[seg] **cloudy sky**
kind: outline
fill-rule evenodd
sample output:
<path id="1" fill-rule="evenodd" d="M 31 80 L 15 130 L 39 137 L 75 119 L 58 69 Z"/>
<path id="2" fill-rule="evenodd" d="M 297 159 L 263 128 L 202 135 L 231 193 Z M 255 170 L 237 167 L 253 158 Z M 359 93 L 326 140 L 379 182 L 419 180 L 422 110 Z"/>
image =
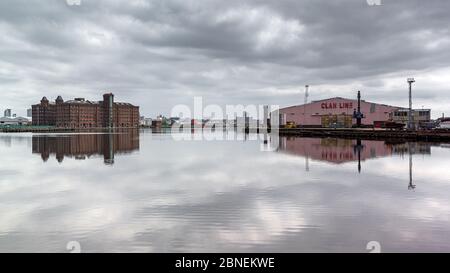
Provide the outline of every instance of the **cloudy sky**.
<path id="1" fill-rule="evenodd" d="M 333 96 L 353 97 L 359 88 L 366 100 L 402 106 L 407 106 L 407 77 L 415 77 L 417 81 L 414 91 L 414 106 L 432 108 L 434 116 L 450 115 L 450 15 L 450 2 L 446 0 L 382 0 L 383 6 L 369 6 L 366 0 L 252 0 L 81 0 L 81 5 L 68 5 L 66 0 L 1 0 L 0 8 L 0 111 L 10 107 L 21 116 L 44 95 L 52 99 L 61 94 L 66 100 L 77 96 L 98 101 L 104 91 L 115 92 L 117 100 L 132 102 L 141 106 L 141 113 L 146 115 L 169 114 L 176 104 L 193 104 L 193 96 L 202 96 L 205 104 L 271 104 L 283 106 L 298 104 L 303 101 L 303 85 L 310 84 L 312 101 Z"/>

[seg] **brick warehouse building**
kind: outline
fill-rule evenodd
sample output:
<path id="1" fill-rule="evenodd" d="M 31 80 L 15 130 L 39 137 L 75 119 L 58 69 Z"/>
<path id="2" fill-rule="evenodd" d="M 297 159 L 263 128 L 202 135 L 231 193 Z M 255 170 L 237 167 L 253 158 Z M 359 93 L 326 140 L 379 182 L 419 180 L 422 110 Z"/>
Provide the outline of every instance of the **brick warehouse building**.
<path id="1" fill-rule="evenodd" d="M 40 125 L 51 126 L 55 126 L 61 128 L 88 128 L 117 127 L 130 128 L 139 126 L 139 107 L 128 103 L 118 103 L 114 102 L 114 95 L 110 93 L 103 95 L 103 101 L 89 101 L 82 98 L 75 98 L 74 100 L 64 101 L 60 95 L 54 102 L 50 102 L 45 96 L 40 103 L 32 106 L 32 115 L 33 125 L 40 126 Z"/>

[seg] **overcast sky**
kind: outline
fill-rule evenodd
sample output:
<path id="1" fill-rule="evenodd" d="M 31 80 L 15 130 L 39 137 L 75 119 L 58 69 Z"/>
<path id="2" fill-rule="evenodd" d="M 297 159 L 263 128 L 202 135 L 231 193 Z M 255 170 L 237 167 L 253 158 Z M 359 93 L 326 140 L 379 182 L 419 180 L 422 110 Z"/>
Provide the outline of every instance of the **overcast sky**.
<path id="1" fill-rule="evenodd" d="M 304 99 L 304 84 L 311 84 L 311 99 L 316 100 L 336 96 L 354 98 L 359 88 L 363 93 L 363 98 L 370 101 L 402 106 L 408 106 L 406 77 L 415 77 L 417 82 L 414 88 L 414 107 L 433 108 L 433 116 L 450 115 L 450 15 L 450 0 L 382 0 L 383 6 L 369 6 L 366 0 L 274 0 L 270 1 L 212 0 L 81 0 L 81 5 L 68 5 L 66 0 L 1 0 L 0 8 L 0 111 L 11 107 L 18 115 L 24 115 L 31 104 L 38 102 L 44 95 L 53 100 L 60 94 L 65 100 L 80 96 L 92 100 L 100 100 L 103 93 L 107 91 L 115 93 L 117 101 L 127 101 L 141 106 L 141 115 L 154 116 L 160 113 L 167 115 L 176 104 L 193 104 L 193 96 L 203 96 L 205 104 L 271 104 L 285 106 L 300 104 Z"/>

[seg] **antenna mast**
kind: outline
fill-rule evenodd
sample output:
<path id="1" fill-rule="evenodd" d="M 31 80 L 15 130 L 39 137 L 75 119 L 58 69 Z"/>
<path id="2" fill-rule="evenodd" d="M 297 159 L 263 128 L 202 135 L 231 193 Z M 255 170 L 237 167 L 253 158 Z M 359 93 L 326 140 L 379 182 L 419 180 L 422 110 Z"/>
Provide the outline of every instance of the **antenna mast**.
<path id="1" fill-rule="evenodd" d="M 306 105 L 308 103 L 309 91 L 309 85 L 305 85 L 305 93 L 304 104 Z"/>

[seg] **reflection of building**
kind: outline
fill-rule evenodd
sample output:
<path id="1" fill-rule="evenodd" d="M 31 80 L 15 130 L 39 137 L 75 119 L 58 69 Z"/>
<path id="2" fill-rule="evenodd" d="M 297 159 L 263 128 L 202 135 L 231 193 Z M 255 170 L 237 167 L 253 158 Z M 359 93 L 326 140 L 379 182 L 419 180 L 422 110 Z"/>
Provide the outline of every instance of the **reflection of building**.
<path id="1" fill-rule="evenodd" d="M 43 161 L 47 161 L 53 153 L 58 161 L 58 162 L 62 162 L 65 157 L 73 157 L 78 160 L 83 160 L 94 155 L 103 155 L 105 164 L 113 164 L 115 154 L 121 154 L 130 153 L 139 149 L 139 130 L 132 130 L 123 132 L 107 134 L 85 134 L 69 135 L 47 136 L 33 136 L 32 141 L 32 152 L 35 154 L 41 154 Z"/>
<path id="2" fill-rule="evenodd" d="M 282 126 L 288 123 L 293 123 L 300 126 L 321 127 L 327 128 L 330 127 L 352 127 L 356 122 L 354 115 L 358 105 L 358 100 L 356 100 L 337 97 L 313 102 L 308 104 L 289 107 L 280 109 L 280 120 Z M 365 116 L 362 120 L 362 125 L 373 125 L 376 123 L 382 123 L 388 121 L 397 121 L 402 123 L 405 121 L 398 116 L 401 111 L 405 111 L 403 107 L 392 106 L 364 101 L 362 99 L 361 104 L 361 113 Z M 430 110 L 414 110 L 414 115 L 417 116 L 414 120 L 418 123 L 420 121 L 430 121 Z"/>
<path id="3" fill-rule="evenodd" d="M 380 141 L 361 141 L 361 149 L 355 149 L 358 145 L 358 141 L 349 139 L 319 138 L 296 138 L 282 137 L 280 140 L 280 149 L 288 153 L 311 158 L 314 160 L 325 161 L 339 164 L 358 160 L 358 155 L 357 151 L 360 150 L 360 159 L 364 160 L 372 158 L 388 156 L 392 154 L 393 148 Z"/>
<path id="4" fill-rule="evenodd" d="M 389 156 L 394 154 L 398 154 L 402 156 L 409 155 L 409 180 L 408 189 L 412 190 L 416 188 L 413 182 L 413 154 L 431 154 L 431 148 L 432 144 L 424 142 L 396 143 L 390 143 L 379 141 L 347 140 L 349 139 L 311 138 L 294 138 L 284 137 L 280 139 L 280 150 L 287 153 L 301 156 L 306 159 L 305 166 L 306 171 L 309 171 L 309 159 L 324 161 L 340 164 L 345 162 L 358 161 L 358 171 L 361 172 L 361 162 L 368 159 L 379 157 Z"/>
<path id="5" fill-rule="evenodd" d="M 407 143 L 390 143 L 382 141 L 355 140 L 347 139 L 323 138 L 308 138 L 286 137 L 280 137 L 280 151 L 320 161 L 325 161 L 338 164 L 355 161 L 389 156 L 397 154 L 401 155 L 405 155 L 409 153 L 416 154 L 431 154 L 431 144 L 423 142 Z"/>
<path id="6" fill-rule="evenodd" d="M 102 101 L 95 102 L 86 100 L 83 98 L 78 98 L 65 102 L 60 95 L 55 102 L 51 102 L 45 97 L 41 100 L 40 104 L 33 105 L 32 108 L 33 125 L 44 125 L 55 126 L 65 128 L 88 128 L 111 127 L 139 127 L 139 107 L 126 103 L 118 103 L 114 102 L 114 94 L 105 94 Z"/>
<path id="7" fill-rule="evenodd" d="M 392 145 L 394 155 L 395 154 L 401 155 L 403 156 L 409 154 L 431 155 L 431 146 L 433 146 L 429 143 L 423 142 L 410 142 L 408 143 L 401 143 Z"/>

